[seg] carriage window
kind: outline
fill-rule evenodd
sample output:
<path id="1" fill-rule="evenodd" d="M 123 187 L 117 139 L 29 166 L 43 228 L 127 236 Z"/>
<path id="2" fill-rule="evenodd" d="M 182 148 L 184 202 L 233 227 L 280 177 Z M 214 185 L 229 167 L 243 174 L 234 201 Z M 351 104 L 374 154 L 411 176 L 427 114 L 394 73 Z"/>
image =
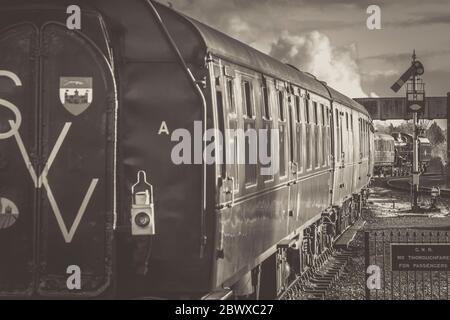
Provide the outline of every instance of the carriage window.
<path id="1" fill-rule="evenodd" d="M 283 121 L 285 120 L 284 109 L 284 95 L 282 91 L 280 91 L 278 92 L 278 96 L 279 114 L 279 120 Z"/>
<path id="2" fill-rule="evenodd" d="M 367 149 L 366 142 L 366 122 L 367 121 L 363 120 L 363 153 L 365 157 L 366 153 L 366 147 Z"/>
<path id="3" fill-rule="evenodd" d="M 222 134 L 225 132 L 224 125 L 224 114 L 223 97 L 222 93 L 223 92 L 218 89 L 216 91 L 216 100 L 218 112 L 219 120 L 219 129 Z M 226 167 L 225 162 L 224 162 L 221 167 L 221 174 L 223 177 L 226 176 Z M 225 159 L 226 155 L 224 155 Z"/>
<path id="4" fill-rule="evenodd" d="M 339 132 L 340 138 L 340 151 L 341 155 L 340 156 L 342 160 L 345 160 L 343 156 L 342 157 L 344 150 L 343 135 L 344 125 L 343 121 L 343 112 L 340 114 L 342 117 L 339 118 L 340 126 L 340 134 Z"/>
<path id="5" fill-rule="evenodd" d="M 324 106 L 325 105 L 321 104 L 321 114 L 322 124 L 324 127 L 326 123 L 325 122 L 325 113 Z"/>
<path id="6" fill-rule="evenodd" d="M 326 128 L 327 136 L 327 155 L 330 156 L 331 154 L 331 117 L 330 108 L 326 107 L 327 113 L 327 130 Z M 328 157 L 327 156 L 326 163 L 328 163 L 330 158 Z"/>
<path id="7" fill-rule="evenodd" d="M 249 118 L 253 118 L 254 116 L 252 102 L 252 95 L 251 86 L 250 82 L 247 81 L 243 81 L 243 100 L 245 115 Z"/>
<path id="8" fill-rule="evenodd" d="M 298 120 L 296 126 L 296 132 L 297 138 L 296 136 L 297 142 L 297 156 L 298 164 L 300 172 L 304 171 L 303 170 L 303 158 L 302 160 L 303 154 L 303 126 L 301 123 L 301 119 L 300 112 L 302 112 L 301 103 L 301 98 L 298 96 L 296 96 L 297 119 Z"/>
<path id="9" fill-rule="evenodd" d="M 366 136 L 367 138 L 366 120 L 364 120 L 363 122 L 363 126 L 364 142 L 364 157 L 367 153 L 367 149 Z"/>
<path id="10" fill-rule="evenodd" d="M 317 103 L 315 102 L 313 102 L 313 106 L 314 118 L 314 122 L 317 126 L 318 122 L 318 114 Z"/>
<path id="11" fill-rule="evenodd" d="M 263 115 L 264 119 L 268 120 L 271 119 L 270 109 L 269 100 L 269 95 L 267 86 L 262 88 L 263 97 L 264 111 Z"/>
<path id="12" fill-rule="evenodd" d="M 284 95 L 283 91 L 279 90 L 278 93 L 279 122 L 278 124 L 279 132 L 279 158 L 280 164 L 279 162 L 280 177 L 286 177 L 286 163 L 287 156 L 286 158 L 287 142 L 287 129 L 285 121 L 285 112 Z"/>
<path id="13" fill-rule="evenodd" d="M 306 158 L 306 167 L 308 170 L 312 168 L 312 164 L 311 157 L 312 154 L 311 149 L 311 143 L 312 145 L 311 138 L 310 109 L 310 100 L 307 98 L 305 98 L 305 103 L 306 123 L 305 127 L 306 135 L 305 140 L 306 150 L 305 154 Z"/>
<path id="14" fill-rule="evenodd" d="M 297 123 L 300 123 L 301 122 L 301 118 L 300 113 L 301 112 L 300 105 L 300 98 L 299 96 L 295 96 L 295 103 L 296 115 L 296 119 Z"/>
<path id="15" fill-rule="evenodd" d="M 318 104 L 315 102 L 313 102 L 314 120 L 315 123 L 313 135 L 314 147 L 315 145 L 314 152 L 315 160 L 314 164 L 316 168 L 318 167 L 320 163 L 320 158 L 319 160 L 320 154 L 320 143 L 321 139 L 320 138 L 319 125 Z"/>
<path id="16" fill-rule="evenodd" d="M 368 144 L 370 144 L 369 137 L 369 132 L 370 126 L 368 121 L 365 123 L 367 124 L 366 135 L 366 139 L 367 147 L 366 154 L 368 157 L 369 153 L 369 149 L 370 145 Z"/>
<path id="17" fill-rule="evenodd" d="M 366 139 L 366 155 L 368 155 L 368 146 L 369 148 L 368 141 L 368 122 L 366 121 L 365 123 L 366 127 L 365 125 L 366 131 L 365 129 Z"/>
<path id="18" fill-rule="evenodd" d="M 224 163 L 232 163 L 229 167 L 230 172 L 228 174 L 235 178 L 235 191 L 239 191 L 239 175 L 238 160 L 239 150 L 238 137 L 232 134 L 228 135 L 223 131 L 224 139 L 228 139 L 228 143 L 225 144 L 224 153 Z M 228 120 L 228 125 L 229 129 L 236 130 L 238 126 L 236 105 L 235 92 L 234 82 L 234 78 L 230 77 L 226 77 L 225 83 L 226 87 L 223 94 L 226 95 L 227 101 L 226 100 L 227 106 L 226 107 L 222 106 L 223 109 L 227 109 L 225 116 Z M 219 101 L 224 100 L 219 98 L 219 91 L 217 97 L 218 104 L 218 108 L 220 109 L 220 105 Z M 220 92 L 220 96 L 222 96 L 222 92 Z M 219 114 L 221 114 L 220 110 Z"/>
<path id="19" fill-rule="evenodd" d="M 233 114 L 236 114 L 235 95 L 234 86 L 234 82 L 233 78 L 228 78 L 226 82 L 227 84 L 227 91 L 229 107 L 229 112 Z"/>
<path id="20" fill-rule="evenodd" d="M 338 161 L 340 160 L 341 156 L 340 147 L 341 149 L 340 142 L 340 124 L 339 111 L 337 108 L 335 111 L 335 120 L 337 133 L 336 146 L 336 157 Z"/>
<path id="21" fill-rule="evenodd" d="M 279 160 L 280 162 L 279 167 L 280 173 L 280 177 L 285 177 L 286 175 L 286 162 L 285 164 L 286 158 L 286 124 L 284 123 L 279 123 Z"/>
<path id="22" fill-rule="evenodd" d="M 360 152 L 360 158 L 362 158 L 363 152 L 363 144 L 362 127 L 362 120 L 363 119 L 359 118 L 359 136 Z"/>
<path id="23" fill-rule="evenodd" d="M 346 126 L 347 132 L 349 129 L 349 119 L 347 111 L 346 113 Z"/>
<path id="24" fill-rule="evenodd" d="M 326 109 L 326 125 L 329 126 L 330 120 L 330 112 L 328 106 Z"/>
<path id="25" fill-rule="evenodd" d="M 323 166 L 327 164 L 327 131 L 326 124 L 325 111 L 325 107 L 322 103 L 321 107 L 322 125 L 322 130 L 321 134 L 322 138 L 322 152 L 321 150 L 322 164 Z"/>
<path id="26" fill-rule="evenodd" d="M 254 158 L 257 153 L 257 136 L 254 130 L 248 130 L 251 129 L 255 129 L 255 115 L 254 111 L 253 98 L 252 86 L 250 81 L 243 80 L 242 85 L 242 93 L 244 116 L 245 116 L 244 123 L 245 139 L 244 146 L 245 154 L 244 152 L 245 162 L 245 185 L 255 185 L 257 180 L 257 165 Z"/>
<path id="27" fill-rule="evenodd" d="M 306 119 L 306 123 L 310 124 L 310 108 L 309 101 L 306 97 L 305 99 L 305 107 Z"/>
<path id="28" fill-rule="evenodd" d="M 365 153 L 367 156 L 368 152 L 368 124 L 366 120 L 365 122 Z"/>

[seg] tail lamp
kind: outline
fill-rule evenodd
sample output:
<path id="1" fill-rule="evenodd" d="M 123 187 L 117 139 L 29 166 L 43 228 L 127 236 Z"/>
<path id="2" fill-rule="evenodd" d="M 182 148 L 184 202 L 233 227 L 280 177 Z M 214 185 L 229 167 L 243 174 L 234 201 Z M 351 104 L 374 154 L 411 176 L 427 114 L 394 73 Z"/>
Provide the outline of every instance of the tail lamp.
<path id="1" fill-rule="evenodd" d="M 154 205 L 153 200 L 153 188 L 151 184 L 147 182 L 147 179 L 145 171 L 139 171 L 137 175 L 137 182 L 132 187 L 132 197 L 131 220 L 131 230 L 133 236 L 150 235 L 155 235 Z"/>

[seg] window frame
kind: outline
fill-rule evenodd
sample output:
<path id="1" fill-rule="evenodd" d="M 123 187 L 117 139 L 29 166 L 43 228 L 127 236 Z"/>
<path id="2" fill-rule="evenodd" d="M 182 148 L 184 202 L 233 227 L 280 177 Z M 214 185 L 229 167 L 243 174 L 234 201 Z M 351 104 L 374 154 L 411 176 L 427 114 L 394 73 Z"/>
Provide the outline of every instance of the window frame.
<path id="1" fill-rule="evenodd" d="M 267 85 L 266 80 L 261 87 L 262 104 L 261 113 L 262 119 L 268 121 L 272 121 L 272 110 L 270 100 L 270 93 L 269 88 Z"/>
<path id="2" fill-rule="evenodd" d="M 234 125 L 238 130 L 240 127 L 239 115 L 240 107 L 238 100 L 238 90 L 235 70 L 230 66 L 224 65 L 223 79 L 222 81 L 225 93 L 223 96 L 225 100 L 225 105 L 224 109 L 227 110 L 227 126 L 230 130 Z M 232 144 L 230 144 L 230 137 L 224 131 L 223 135 L 224 149 L 224 159 L 225 165 L 233 168 L 231 173 L 227 171 L 227 175 L 233 176 L 235 180 L 233 193 L 238 194 L 240 191 L 240 185 L 241 171 L 239 161 L 240 163 L 241 152 L 238 139 L 234 134 Z M 231 146 L 233 146 L 234 164 L 226 164 L 227 159 L 226 158 L 230 150 Z"/>
<path id="3" fill-rule="evenodd" d="M 286 101 L 285 90 L 278 88 L 277 89 L 277 96 L 278 116 L 278 121 L 283 122 L 283 123 L 287 121 L 286 112 Z"/>
<path id="4" fill-rule="evenodd" d="M 256 120 L 256 113 L 255 104 L 254 93 L 253 82 L 251 78 L 243 76 L 241 80 L 241 91 L 243 111 L 243 117 L 247 119 L 251 119 Z M 248 112 L 249 110 L 251 111 L 251 115 L 249 116 Z M 248 104 L 250 101 L 250 110 L 248 105 Z M 247 86 L 245 85 L 248 85 L 248 89 L 249 91 L 246 90 Z"/>

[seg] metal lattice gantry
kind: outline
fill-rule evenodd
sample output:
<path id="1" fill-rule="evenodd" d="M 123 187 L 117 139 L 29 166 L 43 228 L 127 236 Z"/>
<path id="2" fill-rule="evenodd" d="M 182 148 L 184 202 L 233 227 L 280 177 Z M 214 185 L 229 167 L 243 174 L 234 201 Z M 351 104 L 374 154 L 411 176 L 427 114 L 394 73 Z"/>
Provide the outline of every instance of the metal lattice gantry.
<path id="1" fill-rule="evenodd" d="M 363 105 L 369 112 L 373 120 L 411 120 L 413 115 L 406 112 L 406 102 L 404 97 L 381 97 L 379 98 L 355 98 L 354 100 Z M 447 96 L 439 97 L 427 97 L 426 99 L 424 112 L 421 117 L 423 119 L 435 120 L 440 119 L 447 119 L 447 114 L 449 114 L 447 105 L 450 98 L 450 91 Z"/>

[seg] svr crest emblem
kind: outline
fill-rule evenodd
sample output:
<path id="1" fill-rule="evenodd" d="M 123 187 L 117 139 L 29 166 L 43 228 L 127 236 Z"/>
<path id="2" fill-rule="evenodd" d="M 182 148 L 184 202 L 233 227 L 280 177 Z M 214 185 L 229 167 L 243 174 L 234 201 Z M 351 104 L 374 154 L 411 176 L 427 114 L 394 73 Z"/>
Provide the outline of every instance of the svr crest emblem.
<path id="1" fill-rule="evenodd" d="M 84 112 L 91 104 L 93 99 L 93 93 L 92 78 L 86 77 L 60 77 L 60 99 L 65 109 L 75 116 L 77 116 Z"/>

